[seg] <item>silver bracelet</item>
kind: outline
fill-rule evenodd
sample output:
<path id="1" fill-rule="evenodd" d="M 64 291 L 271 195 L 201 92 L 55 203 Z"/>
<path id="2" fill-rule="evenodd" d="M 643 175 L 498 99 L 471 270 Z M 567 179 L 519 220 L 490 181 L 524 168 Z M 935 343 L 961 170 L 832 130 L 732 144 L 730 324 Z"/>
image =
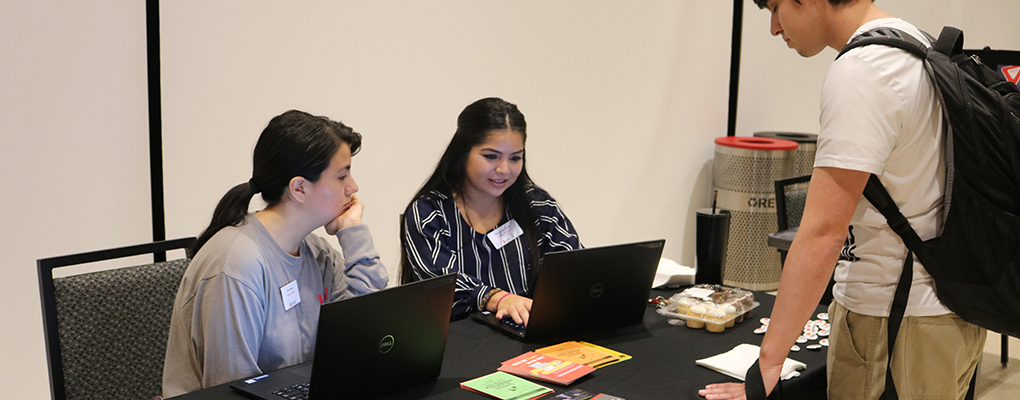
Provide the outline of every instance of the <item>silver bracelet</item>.
<path id="1" fill-rule="evenodd" d="M 486 310 L 486 306 L 488 302 L 500 289 L 496 288 L 491 289 L 485 294 L 481 298 L 479 306 L 479 310 L 484 311 Z"/>

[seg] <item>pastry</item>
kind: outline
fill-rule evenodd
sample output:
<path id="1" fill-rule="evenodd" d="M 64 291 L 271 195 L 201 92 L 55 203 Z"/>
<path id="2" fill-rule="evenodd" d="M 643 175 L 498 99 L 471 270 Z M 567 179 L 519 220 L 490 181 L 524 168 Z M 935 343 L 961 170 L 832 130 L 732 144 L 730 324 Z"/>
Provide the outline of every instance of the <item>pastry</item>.
<path id="1" fill-rule="evenodd" d="M 722 310 L 726 313 L 725 314 L 726 321 L 725 326 L 726 328 L 730 328 L 734 326 L 737 317 L 736 312 L 737 314 L 736 308 L 732 305 L 725 305 Z M 742 315 L 738 316 L 742 318 Z"/>
<path id="2" fill-rule="evenodd" d="M 688 327 L 694 329 L 699 329 L 705 327 L 706 323 L 700 319 L 706 318 L 705 317 L 707 310 L 705 306 L 699 304 L 691 306 L 689 310 L 689 315 L 693 318 L 688 318 L 686 322 Z"/>
<path id="3" fill-rule="evenodd" d="M 710 321 L 706 323 L 706 329 L 710 332 L 719 333 L 724 331 L 726 326 L 724 321 L 726 317 L 726 313 L 723 309 L 715 308 L 708 311 L 707 316 Z"/>

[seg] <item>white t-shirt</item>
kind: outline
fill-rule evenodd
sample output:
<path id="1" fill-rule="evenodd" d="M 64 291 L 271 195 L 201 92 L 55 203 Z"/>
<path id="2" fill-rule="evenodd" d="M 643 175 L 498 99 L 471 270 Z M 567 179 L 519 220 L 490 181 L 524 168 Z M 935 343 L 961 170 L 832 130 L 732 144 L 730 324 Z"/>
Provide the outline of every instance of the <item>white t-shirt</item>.
<path id="1" fill-rule="evenodd" d="M 942 103 L 935 98 L 936 91 L 919 59 L 901 50 L 881 45 L 871 45 L 849 51 L 831 65 L 822 87 L 820 129 L 814 167 L 832 167 L 876 174 L 920 237 L 925 240 L 936 236 L 941 229 L 945 175 L 941 130 Z M 892 300 L 907 251 L 902 239 L 889 227 L 885 218 L 862 196 L 853 216 L 846 241 L 835 271 L 834 298 L 852 312 L 873 316 L 888 316 Z M 905 316 L 941 315 L 951 312 L 937 299 L 931 277 L 915 258 L 912 284 Z M 893 27 L 908 33 L 925 43 L 930 43 L 916 27 L 900 19 L 890 18 L 872 21 L 860 27 L 853 36 L 880 26 Z"/>

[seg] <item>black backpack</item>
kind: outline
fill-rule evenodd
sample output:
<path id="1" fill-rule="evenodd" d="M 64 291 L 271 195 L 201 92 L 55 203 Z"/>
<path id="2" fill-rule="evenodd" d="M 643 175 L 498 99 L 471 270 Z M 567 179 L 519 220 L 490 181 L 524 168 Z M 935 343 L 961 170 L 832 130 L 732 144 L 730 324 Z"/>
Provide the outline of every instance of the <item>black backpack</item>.
<path id="1" fill-rule="evenodd" d="M 872 174 L 863 194 L 886 218 L 890 226 L 904 241 L 907 247 L 925 267 L 933 279 L 938 299 L 963 320 L 1000 333 L 1020 337 L 1020 90 L 996 71 L 963 52 L 963 33 L 958 29 L 946 26 L 931 49 L 912 36 L 896 29 L 883 27 L 874 29 L 856 37 L 842 49 L 837 58 L 853 48 L 877 44 L 899 48 L 923 60 L 929 75 L 940 94 L 944 110 L 943 131 L 945 135 L 946 186 L 943 230 L 939 237 L 923 242 L 911 227 L 877 177 Z M 912 274 L 913 257 L 907 255 L 897 287 L 888 324 L 889 361 L 907 302 Z M 747 373 L 748 398 L 764 398 L 764 390 L 756 362 Z M 897 399 L 891 376 L 887 372 L 885 399 Z"/>
<path id="2" fill-rule="evenodd" d="M 840 55 L 856 47 L 879 44 L 900 48 L 922 59 L 942 99 L 944 110 L 943 130 L 945 134 L 946 176 L 946 193 L 944 199 L 944 224 L 940 236 L 923 242 L 908 223 L 876 176 L 872 174 L 863 194 L 886 218 L 889 224 L 931 275 L 940 301 L 964 320 L 999 333 L 1020 337 L 1020 116 L 1020 89 L 995 71 L 963 52 L 963 33 L 954 27 L 945 27 L 932 48 L 923 45 L 912 36 L 890 28 L 878 28 L 855 38 L 841 50 Z M 888 342 L 890 357 L 909 294 L 913 257 L 907 255 L 897 287 L 889 320 Z M 891 375 L 887 373 L 885 399 L 896 399 Z"/>
<path id="3" fill-rule="evenodd" d="M 1020 337 L 1020 116 L 1020 90 L 998 73 L 962 51 L 963 35 L 957 28 L 945 27 L 931 50 L 909 35 L 890 28 L 878 28 L 855 38 L 839 54 L 864 45 L 881 44 L 900 48 L 925 60 L 925 66 L 943 99 L 946 166 L 945 220 L 940 237 L 922 242 L 873 174 L 863 194 L 886 218 L 891 226 L 932 276 L 939 300 L 966 321 L 1000 333 Z M 901 317 L 909 287 L 912 258 L 907 257 L 900 283 L 894 305 Z M 899 324 L 890 315 L 890 326 Z"/>

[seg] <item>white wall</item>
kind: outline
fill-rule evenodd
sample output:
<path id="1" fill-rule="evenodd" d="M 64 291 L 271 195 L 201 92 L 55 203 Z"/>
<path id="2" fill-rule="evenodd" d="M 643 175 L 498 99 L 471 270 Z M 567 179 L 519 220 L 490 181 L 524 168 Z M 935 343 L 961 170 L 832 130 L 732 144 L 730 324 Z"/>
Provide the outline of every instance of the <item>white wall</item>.
<path id="1" fill-rule="evenodd" d="M 372 227 L 385 263 L 394 266 L 397 258 L 396 216 L 431 169 L 453 131 L 457 113 L 472 100 L 496 94 L 519 104 L 530 122 L 529 161 L 533 177 L 559 199 L 589 246 L 657 237 L 667 238 L 666 256 L 693 264 L 693 209 L 706 205 L 713 137 L 725 134 L 731 2 L 694 0 L 622 1 L 359 1 L 256 2 L 180 0 L 161 4 L 167 237 L 194 236 L 206 225 L 214 204 L 228 188 L 249 178 L 251 150 L 260 130 L 272 116 L 292 107 L 341 119 L 365 135 L 365 148 L 355 159 L 355 172 L 367 207 L 365 219 Z M 35 264 L 38 258 L 150 241 L 147 142 L 144 3 L 121 0 L 75 2 L 0 0 L 0 161 L 4 212 L 0 214 L 0 250 L 4 288 L 0 293 L 0 388 L 4 398 L 49 398 Z M 817 131 L 818 86 L 834 51 L 805 61 L 767 34 L 767 15 L 747 0 L 738 135 L 769 129 Z M 965 29 L 968 44 L 1020 49 L 1020 28 L 1008 20 L 1020 12 L 1015 0 L 880 0 L 878 4 L 934 33 L 946 22 Z"/>
<path id="2" fill-rule="evenodd" d="M 689 208 L 702 205 L 708 177 L 705 166 L 712 156 L 709 139 L 724 134 L 730 6 L 699 1 L 613 2 L 476 2 L 464 0 L 419 4 L 408 2 L 309 2 L 285 5 L 277 2 L 178 1 L 161 4 L 165 166 L 168 238 L 195 235 L 205 226 L 215 203 L 226 189 L 249 178 L 251 148 L 268 118 L 292 107 L 344 120 L 366 136 L 364 151 L 355 158 L 355 171 L 383 260 L 393 266 L 399 251 L 395 218 L 432 167 L 454 129 L 455 116 L 468 102 L 496 94 L 519 104 L 531 123 L 529 153 L 532 175 L 559 198 L 589 245 L 659 237 L 668 238 L 667 255 L 683 260 L 685 247 L 693 247 L 686 216 Z M 0 4 L 0 46 L 4 184 L 8 191 L 2 243 L 6 269 L 0 347 L 0 387 L 5 397 L 46 398 L 48 384 L 34 261 L 38 258 L 149 241 L 150 235 L 148 189 L 144 6 L 121 0 L 70 5 L 41 1 L 22 4 Z"/>
<path id="3" fill-rule="evenodd" d="M 814 58 L 804 59 L 787 47 L 783 41 L 769 34 L 769 11 L 758 9 L 751 0 L 745 0 L 740 86 L 738 109 L 737 135 L 748 136 L 758 131 L 788 131 L 817 133 L 821 84 L 829 65 L 838 53 L 828 48 Z M 936 37 L 945 25 L 955 26 L 965 32 L 964 49 L 978 49 L 987 46 L 997 49 L 1020 49 L 1020 24 L 1015 23 L 1015 17 L 1020 14 L 1020 0 L 877 0 L 876 5 L 893 15 L 908 21 Z"/>
<path id="4" fill-rule="evenodd" d="M 49 399 L 47 370 L 35 259 L 151 241 L 151 224 L 149 186 L 145 27 L 144 2 L 121 0 L 93 0 L 85 2 L 32 1 L 0 1 L 0 171 L 0 185 L 3 189 L 0 216 L 0 282 L 0 398 Z"/>
<path id="5" fill-rule="evenodd" d="M 485 96 L 499 96 L 518 104 L 529 121 L 528 163 L 532 177 L 559 199 L 587 246 L 666 237 L 666 255 L 689 264 L 693 262 L 692 207 L 704 207 L 708 181 L 706 165 L 712 157 L 711 138 L 725 134 L 731 4 L 700 1 L 556 1 L 482 2 L 461 0 L 429 1 L 261 3 L 195 0 L 168 2 L 162 8 L 164 132 L 168 237 L 195 235 L 207 225 L 214 205 L 227 189 L 250 178 L 252 147 L 269 118 L 292 107 L 342 120 L 366 136 L 361 153 L 354 158 L 354 171 L 366 208 L 365 220 L 371 227 L 383 261 L 395 272 L 399 255 L 398 216 L 429 173 L 454 132 L 456 117 L 464 106 Z"/>

